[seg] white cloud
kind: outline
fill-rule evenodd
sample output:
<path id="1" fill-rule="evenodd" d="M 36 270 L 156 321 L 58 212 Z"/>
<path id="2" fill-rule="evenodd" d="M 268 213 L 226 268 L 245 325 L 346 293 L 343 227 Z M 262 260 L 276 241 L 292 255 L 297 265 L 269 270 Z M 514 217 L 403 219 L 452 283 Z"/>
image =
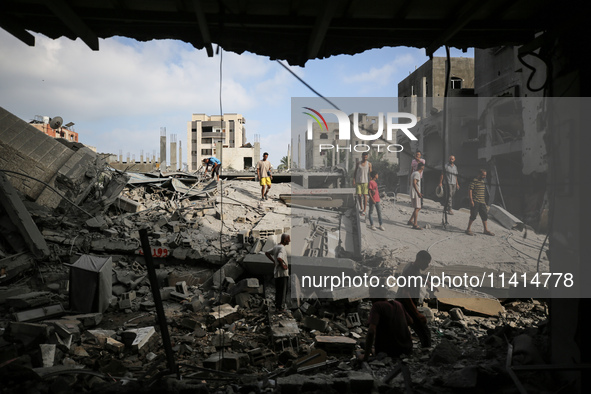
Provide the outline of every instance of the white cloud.
<path id="1" fill-rule="evenodd" d="M 371 67 L 367 70 L 356 74 L 344 76 L 343 83 L 358 85 L 360 94 L 366 94 L 371 92 L 378 88 L 395 85 L 399 81 L 398 77 L 401 71 L 406 70 L 414 64 L 421 61 L 418 53 L 411 51 L 398 56 L 393 60 L 379 67 Z"/>

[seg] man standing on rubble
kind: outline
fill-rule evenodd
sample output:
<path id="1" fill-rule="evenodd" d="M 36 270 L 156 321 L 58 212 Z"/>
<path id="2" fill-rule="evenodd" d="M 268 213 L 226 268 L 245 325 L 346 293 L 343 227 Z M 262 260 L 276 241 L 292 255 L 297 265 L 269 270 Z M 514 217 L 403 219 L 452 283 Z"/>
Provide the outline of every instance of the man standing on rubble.
<path id="1" fill-rule="evenodd" d="M 356 188 L 356 193 L 358 197 L 360 209 L 360 215 L 364 216 L 366 211 L 368 200 L 368 186 L 370 179 L 370 174 L 372 170 L 372 166 L 368 159 L 368 153 L 364 152 L 362 155 L 362 160 L 356 164 L 356 165 L 353 177 L 353 183 Z"/>
<path id="2" fill-rule="evenodd" d="M 455 156 L 451 155 L 448 160 L 440 177 L 439 187 L 443 186 L 445 191 L 445 195 L 447 199 L 447 203 L 444 207 L 449 215 L 453 215 L 452 204 L 454 195 L 460 188 L 458 181 L 458 170 L 455 164 Z M 446 180 L 445 184 L 443 183 L 444 175 Z"/>
<path id="3" fill-rule="evenodd" d="M 429 265 L 431 261 L 431 255 L 425 250 L 421 250 L 417 254 L 414 262 L 405 267 L 401 275 L 397 278 L 398 288 L 396 296 L 396 300 L 400 302 L 412 320 L 411 326 L 421 341 L 422 347 L 427 348 L 431 348 L 431 335 L 427 323 L 426 317 L 418 311 L 417 306 L 420 297 L 421 287 L 431 285 L 423 282 L 425 278 L 423 272 Z"/>
<path id="4" fill-rule="evenodd" d="M 289 245 L 291 239 L 289 234 L 281 234 L 281 242 L 269 251 L 265 252 L 265 254 L 274 264 L 274 273 L 276 292 L 275 300 L 276 312 L 285 312 L 285 303 L 289 278 L 288 264 L 287 257 L 287 252 L 285 246 Z"/>
<path id="5" fill-rule="evenodd" d="M 478 177 L 472 180 L 469 186 L 469 196 L 471 208 L 468 226 L 465 232 L 467 235 L 474 236 L 473 232 L 471 231 L 471 227 L 477 216 L 480 215 L 484 229 L 483 234 L 491 236 L 495 234 L 488 230 L 487 224 L 488 212 L 485 196 L 485 192 L 486 188 L 485 181 L 487 174 L 486 170 L 480 168 Z"/>
<path id="6" fill-rule="evenodd" d="M 379 292 L 383 292 L 385 288 L 377 287 L 370 287 L 369 291 L 372 298 L 372 306 L 369 316 L 369 325 L 366 340 L 363 360 L 367 360 L 372 353 L 378 354 L 382 352 L 391 357 L 396 358 L 403 354 L 411 354 L 413 345 L 408 326 L 414 322 L 400 302 L 384 298 Z M 375 340 L 375 352 L 371 351 Z"/>
<path id="7" fill-rule="evenodd" d="M 271 171 L 271 163 L 267 160 L 268 156 L 268 152 L 264 152 L 262 160 L 257 163 L 256 172 L 257 170 L 257 176 L 260 182 L 261 188 L 261 200 L 265 200 L 268 199 L 267 195 L 271 187 L 271 182 L 272 178 Z"/>
<path id="8" fill-rule="evenodd" d="M 217 174 L 217 181 L 219 181 L 219 173 L 221 165 L 221 161 L 218 159 L 214 157 L 208 157 L 210 158 L 203 159 L 203 165 L 205 165 L 205 171 L 204 175 L 206 175 L 208 170 L 209 165 L 212 165 L 211 176 L 212 180 Z"/>

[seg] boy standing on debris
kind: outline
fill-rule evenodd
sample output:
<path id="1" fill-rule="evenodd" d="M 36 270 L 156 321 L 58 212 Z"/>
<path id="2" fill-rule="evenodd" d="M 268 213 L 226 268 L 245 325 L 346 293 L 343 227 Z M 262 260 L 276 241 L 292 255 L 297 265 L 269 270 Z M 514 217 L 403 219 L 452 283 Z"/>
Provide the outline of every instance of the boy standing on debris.
<path id="1" fill-rule="evenodd" d="M 221 165 L 221 161 L 218 159 L 214 157 L 210 157 L 210 158 L 203 159 L 203 165 L 205 165 L 205 171 L 204 175 L 206 175 L 208 170 L 209 165 L 212 165 L 211 176 L 212 180 L 217 174 L 217 181 L 219 181 L 219 173 Z"/>
<path id="2" fill-rule="evenodd" d="M 265 256 L 275 263 L 274 269 L 274 273 L 276 292 L 275 300 L 276 312 L 285 312 L 285 304 L 289 275 L 287 257 L 287 252 L 285 246 L 289 245 L 290 241 L 290 235 L 284 233 L 282 234 L 280 243 L 269 251 L 265 252 Z"/>
<path id="3" fill-rule="evenodd" d="M 369 188 L 369 211 L 368 215 L 370 227 L 371 231 L 375 229 L 372 218 L 372 214 L 375 207 L 379 224 L 378 230 L 386 231 L 383 227 L 382 220 L 380 200 L 379 192 L 377 182 L 378 178 L 378 174 L 375 170 L 370 173 L 371 177 L 368 188 Z"/>
<path id="4" fill-rule="evenodd" d="M 413 172 L 411 176 L 411 190 L 410 194 L 411 200 L 411 204 L 414 210 L 407 224 L 412 225 L 412 229 L 421 230 L 423 229 L 417 224 L 418 214 L 422 206 L 422 199 L 423 195 L 420 191 L 421 189 L 422 173 L 424 168 L 424 164 L 420 161 L 417 165 L 417 171 Z"/>
<path id="5" fill-rule="evenodd" d="M 264 152 L 262 160 L 257 163 L 256 172 L 257 170 L 257 176 L 260 182 L 261 188 L 261 200 L 265 200 L 268 199 L 267 195 L 271 187 L 271 182 L 272 178 L 271 171 L 271 163 L 267 160 L 268 156 L 268 152 Z M 266 186 L 266 191 L 264 190 Z"/>
<path id="6" fill-rule="evenodd" d="M 471 227 L 477 216 L 480 215 L 484 229 L 483 234 L 491 236 L 495 234 L 488 230 L 487 224 L 488 212 L 485 197 L 485 192 L 486 188 L 485 181 L 487 174 L 486 170 L 480 168 L 478 177 L 472 180 L 469 186 L 469 195 L 471 208 L 468 226 L 465 232 L 467 235 L 474 236 L 473 232 L 471 231 Z"/>
<path id="7" fill-rule="evenodd" d="M 396 296 L 396 300 L 400 302 L 413 321 L 410 325 L 413 329 L 421 341 L 422 347 L 427 348 L 431 347 L 431 336 L 426 317 L 418 311 L 417 306 L 420 297 L 420 293 L 422 286 L 429 286 L 429 283 L 422 283 L 423 280 L 418 277 L 425 277 L 422 273 L 429 265 L 431 261 L 431 255 L 425 250 L 421 250 L 417 254 L 414 262 L 410 263 L 403 271 L 399 278 L 402 277 L 406 278 L 405 282 L 406 286 L 399 286 Z M 400 280 L 397 281 L 400 285 Z"/>
<path id="8" fill-rule="evenodd" d="M 372 170 L 372 166 L 368 159 L 368 152 L 362 153 L 362 158 L 361 162 L 358 162 L 355 168 L 353 179 L 353 183 L 356 188 L 356 193 L 358 197 L 360 208 L 360 215 L 365 215 L 368 199 L 368 191 L 369 175 Z"/>

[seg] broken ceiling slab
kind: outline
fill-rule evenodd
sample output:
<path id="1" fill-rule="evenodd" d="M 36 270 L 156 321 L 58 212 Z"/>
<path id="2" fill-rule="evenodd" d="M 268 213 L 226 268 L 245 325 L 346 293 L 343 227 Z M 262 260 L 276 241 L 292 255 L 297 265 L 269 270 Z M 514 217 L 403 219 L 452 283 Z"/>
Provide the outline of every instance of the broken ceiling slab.
<path id="1" fill-rule="evenodd" d="M 454 290 L 446 288 L 438 288 L 440 289 L 435 293 L 439 304 L 446 305 L 453 307 L 459 307 L 466 311 L 476 314 L 486 316 L 498 316 L 498 314 L 505 311 L 503 307 L 497 299 L 482 293 Z"/>

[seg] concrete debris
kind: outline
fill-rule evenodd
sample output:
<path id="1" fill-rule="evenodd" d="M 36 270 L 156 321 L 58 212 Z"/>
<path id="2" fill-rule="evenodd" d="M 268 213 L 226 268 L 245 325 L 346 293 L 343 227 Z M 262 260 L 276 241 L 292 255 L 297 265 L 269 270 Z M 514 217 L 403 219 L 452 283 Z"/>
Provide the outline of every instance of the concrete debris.
<path id="1" fill-rule="evenodd" d="M 15 130 L 39 145 L 30 153 L 13 141 L 0 144 L 0 169 L 15 170 L 37 167 L 36 176 L 64 194 L 70 202 L 39 182 L 21 182 L 9 173 L 0 180 L 0 189 L 15 189 L 9 200 L 19 217 L 0 218 L 3 231 L 0 244 L 0 356 L 0 376 L 11 367 L 48 376 L 47 387 L 33 379 L 6 380 L 11 391 L 68 392 L 96 392 L 112 384 L 125 392 L 124 379 L 138 391 L 146 391 L 145 383 L 155 379 L 163 384 L 167 360 L 171 356 L 183 377 L 203 383 L 182 387 L 197 392 L 249 392 L 266 393 L 341 392 L 345 393 L 400 392 L 408 389 L 401 374 L 385 384 L 384 379 L 402 363 L 411 371 L 411 384 L 428 392 L 451 393 L 459 389 L 480 392 L 511 391 L 511 382 L 505 376 L 506 339 L 514 341 L 514 363 L 539 365 L 545 357 L 537 346 L 546 336 L 546 306 L 542 301 L 520 300 L 502 303 L 499 299 L 441 288 L 434 299 L 427 297 L 419 310 L 427 319 L 434 347 L 425 350 L 414 336 L 414 352 L 400 360 L 378 353 L 362 364 L 354 355 L 364 347 L 371 304 L 368 287 L 337 286 L 330 290 L 305 288 L 300 279 L 304 275 L 361 275 L 382 270 L 393 273 L 407 262 L 407 248 L 392 240 L 378 252 L 365 247 L 367 234 L 355 207 L 352 189 L 304 189 L 284 183 L 273 184 L 268 200 L 260 201 L 259 183 L 236 179 L 213 182 L 197 174 L 169 173 L 126 174 L 107 168 L 101 158 L 80 144 L 65 144 L 31 134 L 31 130 L 0 108 L 0 126 L 10 120 Z M 286 310 L 274 310 L 274 264 L 263 254 L 279 243 L 283 232 L 295 238 L 287 249 L 292 277 Z M 138 234 L 146 226 L 168 332 L 162 332 Z M 340 171 L 319 177 L 305 176 L 304 183 L 311 186 L 329 175 L 337 184 L 344 180 Z M 82 258 L 92 269 L 69 270 Z M 454 266 L 441 264 L 433 269 L 453 273 Z M 89 372 L 74 379 L 69 371 L 79 368 Z M 98 280 L 100 269 L 95 262 L 102 261 L 107 265 Z M 176 379 L 165 388 L 182 388 Z M 383 210 L 396 201 L 385 197 Z M 165 348 L 165 335 L 170 339 L 170 348 Z M 3 197 L 1 213 L 8 211 Z M 527 384 L 537 387 L 534 378 Z"/>

